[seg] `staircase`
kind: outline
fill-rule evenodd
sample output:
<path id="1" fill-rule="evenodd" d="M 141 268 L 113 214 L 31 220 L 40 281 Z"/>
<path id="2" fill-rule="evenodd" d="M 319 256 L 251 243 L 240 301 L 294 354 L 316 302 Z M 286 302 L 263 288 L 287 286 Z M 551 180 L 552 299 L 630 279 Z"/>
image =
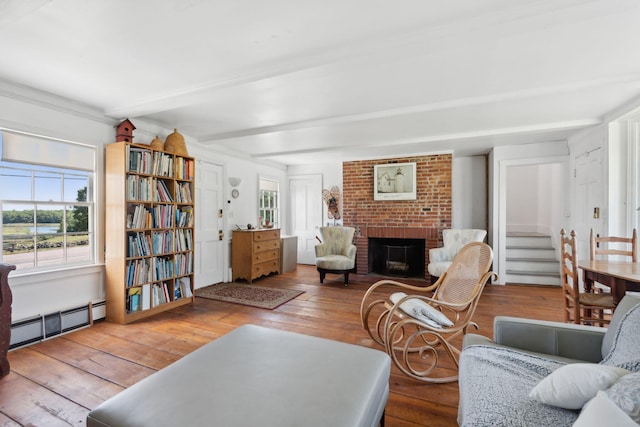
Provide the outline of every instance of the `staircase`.
<path id="1" fill-rule="evenodd" d="M 537 233 L 513 232 L 507 233 L 506 250 L 506 283 L 553 285 L 560 286 L 560 263 L 556 256 L 556 253 L 550 236 Z"/>

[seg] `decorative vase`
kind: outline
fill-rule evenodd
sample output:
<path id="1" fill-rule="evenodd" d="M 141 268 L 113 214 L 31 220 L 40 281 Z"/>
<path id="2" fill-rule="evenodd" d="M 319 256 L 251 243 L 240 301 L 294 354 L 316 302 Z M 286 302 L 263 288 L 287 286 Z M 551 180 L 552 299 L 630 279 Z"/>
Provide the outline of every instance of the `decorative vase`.
<path id="1" fill-rule="evenodd" d="M 151 141 L 150 146 L 150 148 L 154 150 L 164 151 L 164 142 L 157 136 Z"/>
<path id="2" fill-rule="evenodd" d="M 185 140 L 183 135 L 181 134 L 174 127 L 174 132 L 168 135 L 165 141 L 164 147 L 164 151 L 177 155 L 188 156 L 188 152 L 186 146 Z"/>

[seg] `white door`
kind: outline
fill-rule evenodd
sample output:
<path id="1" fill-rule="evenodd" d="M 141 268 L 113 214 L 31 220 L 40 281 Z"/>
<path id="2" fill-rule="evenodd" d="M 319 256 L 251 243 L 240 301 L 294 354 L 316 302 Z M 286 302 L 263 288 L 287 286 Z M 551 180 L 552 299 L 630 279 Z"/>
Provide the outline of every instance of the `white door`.
<path id="1" fill-rule="evenodd" d="M 309 175 L 292 176 L 288 178 L 288 188 L 290 199 L 290 229 L 291 234 L 297 236 L 298 246 L 298 263 L 303 264 L 315 264 L 315 250 L 317 229 L 322 225 L 323 212 L 322 197 L 322 175 L 319 174 Z"/>
<path id="2" fill-rule="evenodd" d="M 224 281 L 223 280 L 224 266 L 224 243 L 220 234 L 224 229 L 224 220 L 222 216 L 223 198 L 223 166 L 203 161 L 198 161 L 196 171 L 196 215 L 195 284 L 195 289 Z"/>
<path id="3" fill-rule="evenodd" d="M 589 237 L 590 231 L 593 227 L 594 233 L 603 235 L 606 230 L 604 228 L 604 217 L 605 211 L 602 181 L 602 150 L 598 149 L 576 157 L 576 181 L 577 185 L 576 204 L 577 209 L 576 216 L 576 229 L 578 245 L 578 253 L 579 259 L 588 259 L 589 255 Z M 596 208 L 600 211 L 594 215 Z"/>

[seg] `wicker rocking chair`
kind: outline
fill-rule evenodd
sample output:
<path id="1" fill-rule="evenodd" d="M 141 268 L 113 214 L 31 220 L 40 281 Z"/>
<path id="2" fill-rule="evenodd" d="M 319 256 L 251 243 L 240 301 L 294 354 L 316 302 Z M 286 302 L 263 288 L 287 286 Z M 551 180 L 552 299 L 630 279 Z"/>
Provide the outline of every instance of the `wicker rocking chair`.
<path id="1" fill-rule="evenodd" d="M 466 245 L 458 252 L 451 265 L 436 283 L 428 287 L 415 286 L 390 280 L 381 280 L 372 285 L 364 295 L 360 310 L 362 324 L 374 341 L 384 347 L 396 366 L 406 375 L 423 382 L 440 383 L 456 381 L 461 339 L 455 339 L 467 333 L 469 326 L 479 327 L 472 320 L 482 291 L 491 278 L 498 278 L 490 269 L 493 256 L 491 247 L 481 242 L 474 242 Z M 441 356 L 448 356 L 452 363 L 440 364 Z"/>

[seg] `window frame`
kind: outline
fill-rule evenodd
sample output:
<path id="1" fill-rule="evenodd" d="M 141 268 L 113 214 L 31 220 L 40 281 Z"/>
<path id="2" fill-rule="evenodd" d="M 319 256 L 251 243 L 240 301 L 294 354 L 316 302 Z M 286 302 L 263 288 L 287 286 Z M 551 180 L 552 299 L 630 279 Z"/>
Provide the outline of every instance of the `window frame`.
<path id="1" fill-rule="evenodd" d="M 259 225 L 263 226 L 268 217 L 272 218 L 270 220 L 274 228 L 280 228 L 280 207 L 281 203 L 280 196 L 280 183 L 278 179 L 260 176 L 258 178 L 258 215 L 263 223 Z M 273 201 L 273 206 L 265 206 L 265 196 L 270 195 L 272 196 L 267 198 Z M 275 188 L 268 188 L 273 186 L 275 184 Z"/>
<path id="2" fill-rule="evenodd" d="M 4 227 L 0 239 L 3 244 L 3 250 L 0 256 L 0 262 L 8 262 L 20 266 L 15 274 L 47 272 L 71 268 L 97 265 L 97 253 L 96 249 L 99 238 L 96 232 L 97 211 L 96 207 L 97 179 L 97 172 L 94 165 L 93 170 L 87 169 L 76 169 L 53 164 L 29 163 L 2 158 L 0 162 L 0 182 L 4 181 L 8 170 L 16 173 L 23 173 L 30 181 L 31 192 L 28 198 L 15 199 L 4 198 L 0 200 L 0 212 L 4 226 L 4 212 L 12 210 L 32 210 L 31 223 L 25 223 L 34 230 L 26 234 L 33 243 L 33 248 L 25 253 L 32 255 L 30 259 L 22 265 L 11 260 L 9 253 L 5 254 L 4 246 L 6 241 Z M 63 231 L 57 230 L 53 232 L 40 232 L 37 227 L 45 223 L 38 223 L 38 212 L 44 210 L 51 210 L 47 207 L 59 207 L 62 211 L 60 223 Z M 36 197 L 36 183 L 44 174 L 59 181 L 58 194 L 45 200 Z M 38 247 L 41 240 L 45 240 L 52 236 L 57 237 L 62 236 L 61 251 L 60 257 L 53 260 L 45 260 L 39 257 L 43 249 Z M 86 231 L 69 231 L 67 221 L 70 213 L 78 207 L 87 208 L 87 224 Z M 68 250 L 76 245 L 71 237 L 78 235 L 86 235 L 88 240 L 87 245 L 87 253 L 82 255 L 81 259 L 71 259 Z M 85 181 L 86 185 L 68 188 L 71 192 L 86 188 L 86 201 L 66 200 L 70 196 L 64 187 L 75 179 Z M 45 196 L 51 196 L 55 192 L 49 188 Z"/>

